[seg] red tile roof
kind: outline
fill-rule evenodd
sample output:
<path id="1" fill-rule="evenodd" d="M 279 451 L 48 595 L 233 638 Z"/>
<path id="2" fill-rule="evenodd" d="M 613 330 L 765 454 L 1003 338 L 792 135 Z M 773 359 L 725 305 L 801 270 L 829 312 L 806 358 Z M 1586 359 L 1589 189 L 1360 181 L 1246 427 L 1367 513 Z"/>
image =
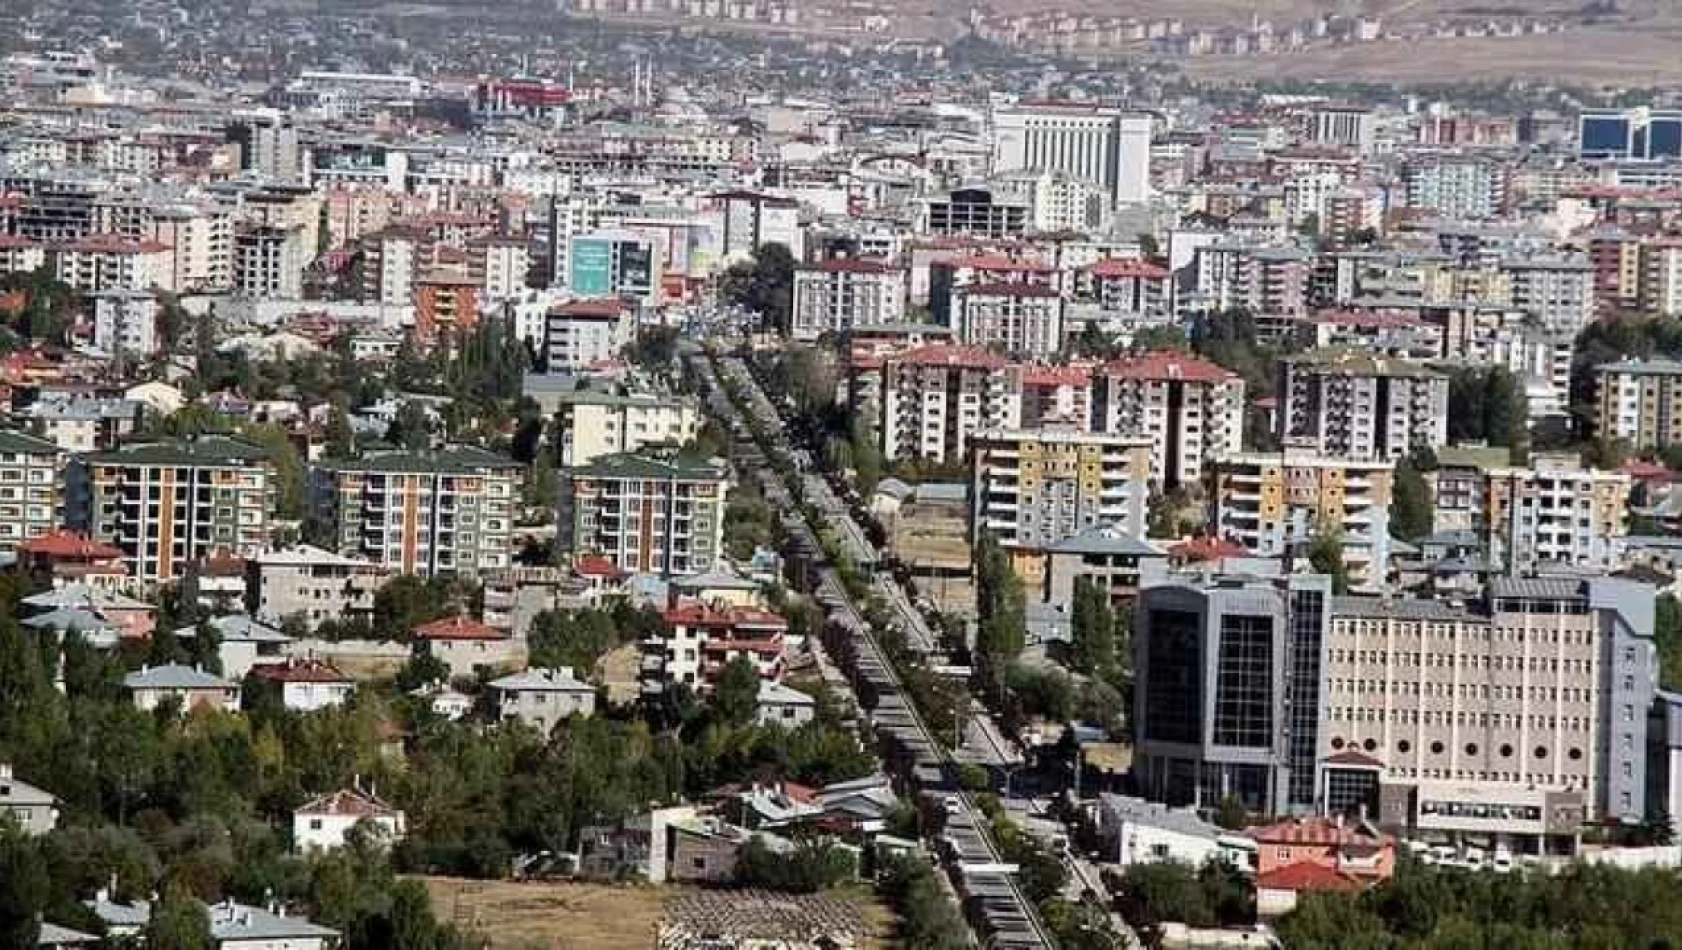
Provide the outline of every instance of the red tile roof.
<path id="1" fill-rule="evenodd" d="M 844 272 L 866 274 L 885 274 L 898 272 L 900 268 L 879 260 L 859 258 L 833 258 L 813 264 L 801 266 L 800 270 L 834 273 Z"/>
<path id="2" fill-rule="evenodd" d="M 1129 356 L 1107 363 L 1101 371 L 1107 376 L 1131 379 L 1164 381 L 1171 380 L 1217 383 L 1238 379 L 1236 374 L 1210 361 L 1188 354 L 1170 350 L 1160 350 Z"/>
<path id="3" fill-rule="evenodd" d="M 1036 365 L 1023 368 L 1021 375 L 1022 385 L 1045 386 L 1081 386 L 1090 385 L 1092 370 L 1091 365 Z"/>
<path id="4" fill-rule="evenodd" d="M 1208 537 L 1200 537 L 1171 546 L 1169 550 L 1170 556 L 1196 562 L 1211 561 L 1229 557 L 1243 557 L 1249 554 L 1248 550 L 1236 543 L 1223 539 Z"/>
<path id="5" fill-rule="evenodd" d="M 425 640 L 504 640 L 510 637 L 510 633 L 461 615 L 455 615 L 415 627 L 412 632 L 415 638 Z"/>
<path id="6" fill-rule="evenodd" d="M 1295 863 L 1258 876 L 1255 882 L 1257 889 L 1280 890 L 1296 892 L 1307 891 L 1358 891 L 1362 886 L 1360 882 L 1335 870 L 1310 861 Z"/>
<path id="7" fill-rule="evenodd" d="M 1012 272 L 1045 273 L 1055 273 L 1055 268 L 1038 261 L 1012 258 L 1001 254 L 976 254 L 968 256 L 958 257 L 934 262 L 932 266 L 954 269 L 969 269 Z"/>
<path id="8" fill-rule="evenodd" d="M 571 316 L 591 318 L 615 318 L 622 315 L 628 310 L 628 306 L 624 301 L 617 298 L 608 297 L 604 298 L 581 299 L 564 302 L 551 308 L 550 313 L 563 316 Z"/>
<path id="9" fill-rule="evenodd" d="M 1085 269 L 1091 276 L 1102 278 L 1126 278 L 1133 277 L 1149 279 L 1165 279 L 1169 273 L 1166 268 L 1149 261 L 1139 259 L 1105 258 L 1090 265 Z"/>
<path id="10" fill-rule="evenodd" d="M 251 674 L 271 682 L 288 683 L 344 683 L 351 682 L 350 678 L 326 662 L 312 658 L 291 657 L 285 663 L 261 664 L 251 667 Z"/>
<path id="11" fill-rule="evenodd" d="M 592 554 L 580 556 L 573 561 L 573 571 L 581 576 L 592 577 L 620 577 L 627 576 L 629 572 L 623 570 L 613 563 L 611 559 L 605 556 Z"/>
<path id="12" fill-rule="evenodd" d="M 1384 763 L 1357 750 L 1347 749 L 1327 757 L 1322 761 L 1326 764 L 1337 766 L 1356 766 L 1366 768 L 1384 768 Z"/>
<path id="13" fill-rule="evenodd" d="M 1045 285 L 1022 282 L 980 282 L 959 288 L 957 292 L 973 297 L 980 296 L 1053 298 L 1059 296 L 1058 290 Z"/>
<path id="14" fill-rule="evenodd" d="M 170 250 L 169 246 L 156 241 L 143 240 L 133 241 L 115 234 L 102 234 L 88 236 L 68 242 L 60 246 L 61 251 L 92 253 L 158 253 Z"/>
<path id="15" fill-rule="evenodd" d="M 374 796 L 354 790 L 347 789 L 321 796 L 297 808 L 294 814 L 313 815 L 329 815 L 362 818 L 391 816 L 396 814 L 395 810 Z"/>
<path id="16" fill-rule="evenodd" d="M 668 624 L 713 627 L 773 627 L 779 630 L 787 630 L 787 621 L 780 615 L 773 612 L 752 608 L 732 606 L 719 610 L 702 603 L 690 602 L 665 611 L 662 616 Z"/>
<path id="17" fill-rule="evenodd" d="M 82 533 L 60 528 L 40 536 L 23 541 L 17 547 L 23 553 L 55 558 L 94 560 L 122 558 L 123 553 L 120 549 L 90 539 Z"/>
<path id="18" fill-rule="evenodd" d="M 1421 327 L 1429 325 L 1427 321 L 1407 313 L 1394 311 L 1322 311 L 1309 317 L 1307 322 L 1352 327 L 1374 328 L 1393 327 Z"/>
<path id="19" fill-rule="evenodd" d="M 896 356 L 887 357 L 886 362 L 922 365 L 940 365 L 992 369 L 1001 368 L 1009 363 L 1004 357 L 980 347 L 957 344 L 932 344 L 907 351 Z"/>
<path id="20" fill-rule="evenodd" d="M 1261 845 L 1312 845 L 1321 846 L 1372 845 L 1385 843 L 1389 837 L 1359 822 L 1341 822 L 1337 819 L 1322 817 L 1287 819 L 1271 825 L 1248 828 L 1245 832 Z"/>

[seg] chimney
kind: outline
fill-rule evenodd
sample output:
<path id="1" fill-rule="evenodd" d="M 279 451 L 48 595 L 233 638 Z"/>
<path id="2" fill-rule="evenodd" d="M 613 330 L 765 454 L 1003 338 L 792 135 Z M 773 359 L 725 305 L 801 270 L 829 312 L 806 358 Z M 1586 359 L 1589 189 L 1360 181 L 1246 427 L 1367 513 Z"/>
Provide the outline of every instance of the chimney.
<path id="1" fill-rule="evenodd" d="M 9 781 L 13 778 L 12 766 L 8 763 L 0 763 L 0 781 Z"/>

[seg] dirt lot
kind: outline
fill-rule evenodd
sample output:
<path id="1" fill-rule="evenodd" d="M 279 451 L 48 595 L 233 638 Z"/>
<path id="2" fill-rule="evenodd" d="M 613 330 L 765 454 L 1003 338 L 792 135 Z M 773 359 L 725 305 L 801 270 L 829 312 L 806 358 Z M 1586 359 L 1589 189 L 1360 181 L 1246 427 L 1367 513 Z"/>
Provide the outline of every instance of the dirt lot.
<path id="1" fill-rule="evenodd" d="M 514 883 L 425 878 L 438 917 L 466 931 L 486 936 L 493 950 L 552 948 L 559 950 L 628 950 L 653 946 L 667 892 L 655 887 L 614 886 L 580 883 Z"/>
<path id="2" fill-rule="evenodd" d="M 658 926 L 670 903 L 682 895 L 705 894 L 723 900 L 731 899 L 732 892 L 631 885 L 619 886 L 579 882 L 511 883 L 428 877 L 423 879 L 439 917 L 467 932 L 484 936 L 493 950 L 638 950 L 654 946 Z M 864 948 L 885 948 L 891 944 L 892 916 L 885 906 L 860 894 L 844 891 L 830 893 L 855 898 L 861 916 L 870 923 L 875 938 L 865 943 Z"/>

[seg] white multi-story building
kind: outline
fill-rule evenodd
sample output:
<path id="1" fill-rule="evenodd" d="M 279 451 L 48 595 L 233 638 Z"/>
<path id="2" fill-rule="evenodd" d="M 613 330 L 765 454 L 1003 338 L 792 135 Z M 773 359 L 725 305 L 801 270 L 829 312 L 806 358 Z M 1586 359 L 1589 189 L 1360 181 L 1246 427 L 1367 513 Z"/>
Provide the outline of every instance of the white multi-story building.
<path id="1" fill-rule="evenodd" d="M 51 533 L 62 525 L 65 514 L 65 451 L 56 444 L 10 430 L 0 430 L 0 550 L 14 551 L 19 542 Z"/>
<path id="2" fill-rule="evenodd" d="M 843 333 L 855 327 L 899 323 L 905 320 L 907 284 L 905 269 L 882 262 L 851 258 L 836 258 L 796 269 L 793 288 L 792 337 L 801 340 L 811 340 L 828 333 Z"/>
<path id="3" fill-rule="evenodd" d="M 932 345 L 889 356 L 882 361 L 878 391 L 880 447 L 885 458 L 950 462 L 967 458 L 970 436 L 983 429 L 1010 429 L 1020 425 L 1021 403 L 1016 371 L 1004 358 L 981 348 L 952 345 Z"/>
<path id="4" fill-rule="evenodd" d="M 723 221 L 722 255 L 727 260 L 751 257 L 764 245 L 776 243 L 785 246 L 798 261 L 804 257 L 803 233 L 799 221 L 799 203 L 791 199 L 756 193 L 739 191 L 714 195 L 712 201 L 718 208 Z"/>
<path id="5" fill-rule="evenodd" d="M 531 265 L 530 247 L 525 238 L 493 236 L 476 239 L 469 244 L 469 276 L 482 286 L 485 299 L 491 305 L 522 298 L 527 291 L 526 278 Z"/>
<path id="6" fill-rule="evenodd" d="M 157 289 L 173 290 L 172 252 L 169 246 L 153 240 L 134 241 L 110 235 L 94 235 L 58 245 L 53 255 L 56 279 L 85 294 L 107 289 L 145 290 Z"/>
<path id="7" fill-rule="evenodd" d="M 1058 291 L 1047 286 L 1023 282 L 968 284 L 952 291 L 952 312 L 960 339 L 970 345 L 1001 348 L 1009 353 L 1032 357 L 1049 357 L 1061 352 L 1064 342 L 1064 300 Z"/>
<path id="8" fill-rule="evenodd" d="M 94 293 L 94 345 L 106 353 L 126 355 L 132 357 L 150 357 L 158 351 L 157 327 L 158 299 L 154 292 L 114 288 Z"/>
<path id="9" fill-rule="evenodd" d="M 1418 450 L 1434 451 L 1447 443 L 1449 379 L 1420 365 L 1368 355 L 1360 350 L 1333 349 L 1284 360 L 1280 365 L 1280 401 L 1277 429 L 1281 441 L 1296 448 L 1312 445 L 1330 457 L 1397 461 Z"/>
<path id="10" fill-rule="evenodd" d="M 8 234 L 0 235 L 0 273 L 30 273 L 41 269 L 47 262 L 46 247 L 41 243 L 26 237 Z"/>
<path id="11" fill-rule="evenodd" d="M 1200 484 L 1207 465 L 1220 455 L 1241 451 L 1245 407 L 1243 378 L 1209 361 L 1175 352 L 1154 352 L 1125 357 L 1101 366 L 1094 371 L 1092 428 L 1097 431 L 1147 438 L 1151 444 L 1151 483 L 1166 487 Z"/>
<path id="12" fill-rule="evenodd" d="M 1485 543 L 1492 565 L 1517 576 L 1551 568 L 1565 568 L 1608 573 L 1619 568 L 1627 533 L 1629 476 L 1626 472 L 1585 469 L 1575 454 L 1552 455 L 1538 454 L 1527 468 L 1498 468 L 1489 470 L 1485 493 L 1488 515 Z"/>
<path id="13" fill-rule="evenodd" d="M 1501 263 L 1501 270 L 1510 282 L 1510 304 L 1529 313 L 1547 332 L 1574 336 L 1591 323 L 1595 316 L 1594 269 L 1588 260 L 1575 257 L 1537 257 L 1511 259 Z"/>
<path id="14" fill-rule="evenodd" d="M 1478 220 L 1498 217 L 1503 213 L 1506 203 L 1506 175 L 1502 167 L 1495 162 L 1465 155 L 1425 155 L 1408 161 L 1402 167 L 1403 201 L 1405 207 L 1429 211 L 1454 220 Z"/>
<path id="15" fill-rule="evenodd" d="M 568 468 L 587 465 L 601 457 L 628 452 L 636 452 L 646 446 L 662 444 L 682 445 L 694 438 L 700 426 L 700 415 L 692 399 L 643 393 L 624 394 L 581 389 L 560 396 L 557 414 L 561 427 L 560 465 Z"/>
<path id="16" fill-rule="evenodd" d="M 447 575 L 473 577 L 481 572 L 511 565 L 516 480 L 520 465 L 508 458 L 475 447 L 457 446 L 435 451 L 369 453 L 357 459 L 324 463 L 312 470 L 312 505 L 317 515 L 331 525 L 341 555 L 366 558 L 396 572 L 426 576 Z"/>
<path id="17" fill-rule="evenodd" d="M 1328 105 L 1314 110 L 1308 138 L 1316 144 L 1329 145 L 1352 149 L 1360 153 L 1368 153 L 1375 147 L 1377 132 L 1377 115 L 1370 110 L 1356 107 L 1332 106 Z"/>
<path id="18" fill-rule="evenodd" d="M 635 329 L 634 313 L 630 305 L 621 299 L 613 297 L 569 300 L 550 308 L 545 321 L 542 351 L 546 371 L 552 373 L 580 370 L 616 359 L 624 347 L 632 342 Z"/>
<path id="19" fill-rule="evenodd" d="M 1149 169 L 1152 123 L 1150 116 L 1126 113 L 1118 109 L 1078 104 L 1032 104 L 997 108 L 993 112 L 993 171 L 1039 170 L 1062 172 L 1102 188 L 1112 206 L 1140 203 L 1149 197 Z"/>

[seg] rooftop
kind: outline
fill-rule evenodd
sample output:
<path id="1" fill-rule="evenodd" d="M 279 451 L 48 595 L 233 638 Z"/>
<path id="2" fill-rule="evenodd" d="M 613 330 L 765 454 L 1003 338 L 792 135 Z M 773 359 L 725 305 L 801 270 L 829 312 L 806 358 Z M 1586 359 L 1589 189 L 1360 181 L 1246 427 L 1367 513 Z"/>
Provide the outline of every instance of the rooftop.
<path id="1" fill-rule="evenodd" d="M 269 460 L 270 454 L 266 448 L 239 439 L 217 435 L 207 435 L 190 438 L 128 444 L 111 451 L 92 453 L 84 458 L 92 465 L 212 467 L 245 469 Z"/>
<path id="2" fill-rule="evenodd" d="M 459 614 L 454 616 L 437 620 L 415 627 L 412 632 L 415 638 L 421 640 L 505 640 L 511 638 L 508 632 Z"/>
<path id="3" fill-rule="evenodd" d="M 179 664 L 168 664 L 160 666 L 145 666 L 142 670 L 130 673 L 123 679 L 123 685 L 130 690 L 150 689 L 173 690 L 230 690 L 236 688 L 236 684 L 196 667 L 191 667 Z"/>

